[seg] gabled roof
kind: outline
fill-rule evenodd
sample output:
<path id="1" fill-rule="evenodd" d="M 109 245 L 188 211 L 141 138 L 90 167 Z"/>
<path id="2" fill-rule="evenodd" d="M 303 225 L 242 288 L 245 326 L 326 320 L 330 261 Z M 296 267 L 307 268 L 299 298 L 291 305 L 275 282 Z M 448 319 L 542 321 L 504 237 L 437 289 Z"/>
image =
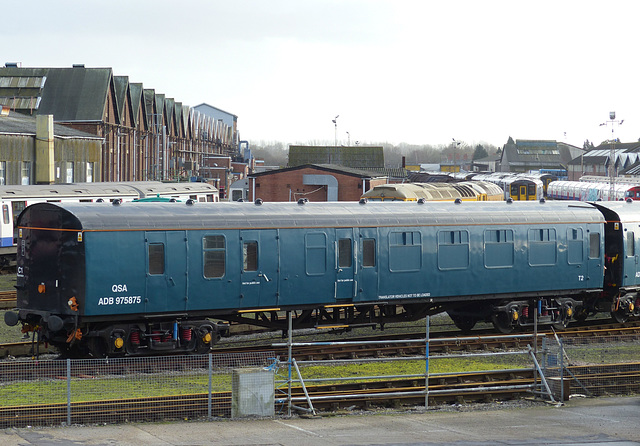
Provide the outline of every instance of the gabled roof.
<path id="1" fill-rule="evenodd" d="M 222 113 L 230 116 L 234 118 L 235 119 L 237 119 L 237 116 L 233 114 L 216 107 L 210 105 L 206 103 L 202 103 L 194 107 L 193 108 L 201 112 L 206 115 L 210 115 L 211 112 L 216 112 Z"/>
<path id="2" fill-rule="evenodd" d="M 306 146 L 290 145 L 289 150 L 289 166 L 296 166 L 306 164 L 328 164 L 339 165 L 351 168 L 384 168 L 384 154 L 382 146 L 342 146 L 338 147 L 334 146 Z"/>
<path id="3" fill-rule="evenodd" d="M 378 175 L 372 175 L 372 172 L 364 170 L 344 167 L 344 166 L 329 164 L 306 164 L 293 167 L 289 167 L 281 169 L 266 171 L 250 175 L 250 177 L 258 177 L 276 174 L 309 168 L 317 170 L 335 173 L 367 179 L 374 177 L 378 177 Z"/>
<path id="4" fill-rule="evenodd" d="M 504 145 L 501 160 L 503 165 L 508 164 L 514 164 L 534 166 L 537 165 L 548 167 L 555 165 L 559 167 L 567 164 L 574 158 L 569 145 L 552 140 L 514 140 L 510 137 L 508 142 Z"/>
<path id="5" fill-rule="evenodd" d="M 634 163 L 640 159 L 640 142 L 625 143 L 615 142 L 606 142 L 584 153 L 583 155 L 572 160 L 569 164 L 574 165 L 587 164 L 591 165 L 596 164 L 607 164 L 611 154 L 612 148 L 614 152 L 614 156 L 617 165 L 627 166 Z"/>
<path id="6" fill-rule="evenodd" d="M 136 128 L 139 124 L 138 119 L 139 121 L 140 108 L 142 107 L 143 116 L 145 116 L 145 123 L 148 124 L 146 120 L 146 104 L 143 98 L 143 87 L 142 83 L 130 83 L 129 85 L 131 97 L 131 105 L 134 122 Z M 146 124 L 144 128 L 148 128 Z"/>
<path id="7" fill-rule="evenodd" d="M 37 114 L 53 114 L 55 120 L 68 122 L 75 121 L 102 121 L 107 99 L 112 81 L 112 70 L 108 68 L 93 68 L 75 67 L 71 68 L 48 68 L 46 82 L 42 94 L 42 100 Z"/>
<path id="8" fill-rule="evenodd" d="M 129 80 L 128 76 L 114 76 L 114 82 L 116 101 L 117 113 L 121 122 L 125 122 L 125 115 L 124 117 L 126 100 L 127 90 L 129 84 Z"/>

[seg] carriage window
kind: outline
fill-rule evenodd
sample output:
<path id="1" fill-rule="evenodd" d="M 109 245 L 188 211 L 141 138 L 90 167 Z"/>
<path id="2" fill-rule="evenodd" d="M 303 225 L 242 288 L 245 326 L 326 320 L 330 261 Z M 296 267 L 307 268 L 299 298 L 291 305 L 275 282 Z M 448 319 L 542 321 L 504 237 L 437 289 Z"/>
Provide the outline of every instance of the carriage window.
<path id="1" fill-rule="evenodd" d="M 149 263 L 148 267 L 148 271 L 150 275 L 160 275 L 164 274 L 165 266 L 164 243 L 150 243 L 148 246 Z"/>
<path id="2" fill-rule="evenodd" d="M 511 267 L 514 263 L 514 237 L 513 230 L 509 229 L 504 230 L 486 230 L 484 234 L 485 248 L 484 252 L 485 258 L 485 267 L 490 268 Z"/>
<path id="3" fill-rule="evenodd" d="M 407 271 L 418 271 L 421 267 L 421 255 L 422 251 L 421 234 L 418 232 L 393 232 L 389 234 L 389 269 L 394 272 Z"/>
<path id="4" fill-rule="evenodd" d="M 529 263 L 531 266 L 556 265 L 556 255 L 557 251 L 556 246 L 556 230 L 553 228 L 544 228 L 542 229 L 530 229 L 528 233 L 529 251 Z"/>
<path id="5" fill-rule="evenodd" d="M 3 204 L 2 207 L 3 223 L 5 224 L 9 224 L 10 220 L 8 206 L 9 205 Z"/>
<path id="6" fill-rule="evenodd" d="M 569 228 L 567 231 L 567 260 L 569 264 L 581 264 L 584 259 L 584 249 L 583 228 Z"/>
<path id="7" fill-rule="evenodd" d="M 203 270 L 205 278 L 219 278 L 225 275 L 226 242 L 224 236 L 218 235 L 212 235 L 203 237 L 203 253 L 204 255 Z"/>
<path id="8" fill-rule="evenodd" d="M 325 233 L 307 233 L 305 239 L 306 257 L 305 255 L 306 273 L 309 275 L 323 275 L 326 271 L 327 245 Z"/>
<path id="9" fill-rule="evenodd" d="M 590 240 L 589 258 L 593 259 L 601 257 L 600 256 L 600 234 L 598 233 L 590 233 L 590 237 L 589 242 Z"/>
<path id="10" fill-rule="evenodd" d="M 466 269 L 469 265 L 469 233 L 466 231 L 440 231 L 438 234 L 438 268 L 442 270 L 459 269 Z"/>
<path id="11" fill-rule="evenodd" d="M 352 266 L 352 246 L 351 239 L 346 238 L 344 239 L 339 239 L 338 244 L 338 266 L 347 268 Z"/>
<path id="12" fill-rule="evenodd" d="M 363 239 L 363 267 L 375 267 L 376 263 L 376 256 L 375 239 Z"/>
<path id="13" fill-rule="evenodd" d="M 258 267 L 258 245 L 256 241 L 243 242 L 243 271 L 257 271 Z"/>
<path id="14" fill-rule="evenodd" d="M 627 235 L 627 244 L 626 255 L 627 257 L 631 257 L 635 256 L 634 232 L 628 230 Z"/>

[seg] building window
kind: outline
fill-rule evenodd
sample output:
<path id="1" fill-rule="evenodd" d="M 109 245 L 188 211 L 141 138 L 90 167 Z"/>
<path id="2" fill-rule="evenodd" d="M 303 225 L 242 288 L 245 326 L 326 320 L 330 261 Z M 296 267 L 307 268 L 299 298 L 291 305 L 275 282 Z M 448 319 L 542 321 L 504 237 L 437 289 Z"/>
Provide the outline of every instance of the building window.
<path id="1" fill-rule="evenodd" d="M 65 165 L 65 183 L 73 183 L 74 179 L 74 163 L 72 162 L 66 162 Z"/>
<path id="2" fill-rule="evenodd" d="M 31 184 L 31 162 L 27 161 L 23 161 L 25 162 L 22 162 L 21 171 L 21 185 L 27 185 Z"/>
<path id="3" fill-rule="evenodd" d="M 224 236 L 218 235 L 204 236 L 203 245 L 204 261 L 203 265 L 205 278 L 220 278 L 224 276 L 226 268 L 225 264 L 226 252 L 226 242 Z"/>
<path id="4" fill-rule="evenodd" d="M 86 165 L 85 181 L 88 182 L 93 182 L 93 175 L 94 163 L 92 162 L 87 162 Z"/>
<path id="5" fill-rule="evenodd" d="M 0 162 L 0 185 L 6 185 L 6 163 L 7 162 L 4 161 Z"/>

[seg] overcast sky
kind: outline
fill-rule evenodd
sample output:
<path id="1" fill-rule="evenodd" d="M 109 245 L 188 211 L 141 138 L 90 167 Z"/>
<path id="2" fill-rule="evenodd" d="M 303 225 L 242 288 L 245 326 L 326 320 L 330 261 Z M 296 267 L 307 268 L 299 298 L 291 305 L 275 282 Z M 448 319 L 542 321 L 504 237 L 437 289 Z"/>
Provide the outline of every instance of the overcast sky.
<path id="1" fill-rule="evenodd" d="M 111 67 L 114 71 L 189 106 L 207 103 L 236 115 L 241 138 L 253 141 L 279 141 L 285 143 L 334 143 L 336 128 L 332 121 L 337 115 L 337 144 L 397 143 L 444 145 L 454 139 L 470 144 L 485 142 L 500 146 L 509 139 L 551 139 L 581 146 L 586 138 L 597 144 L 613 135 L 626 143 L 640 139 L 640 62 L 638 22 L 640 3 L 636 1 L 555 0 L 551 1 L 349 0 L 186 0 L 179 1 L 93 0 L 3 0 L 0 33 L 1 62 L 18 62 L 24 67 L 65 67 L 81 63 L 88 67 Z M 612 110 L 625 123 L 602 126 Z"/>

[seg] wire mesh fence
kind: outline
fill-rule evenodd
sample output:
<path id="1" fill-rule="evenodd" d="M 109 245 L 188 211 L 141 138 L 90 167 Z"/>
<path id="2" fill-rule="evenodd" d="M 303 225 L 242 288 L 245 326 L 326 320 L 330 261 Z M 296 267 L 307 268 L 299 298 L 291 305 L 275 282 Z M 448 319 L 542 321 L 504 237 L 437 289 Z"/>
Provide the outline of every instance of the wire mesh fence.
<path id="1" fill-rule="evenodd" d="M 354 380 L 357 387 L 366 381 L 408 378 L 415 392 L 424 393 L 424 378 L 428 378 L 431 398 L 438 394 L 436 390 L 442 387 L 442 392 L 450 392 L 448 379 L 463 370 L 483 371 L 502 369 L 512 374 L 515 368 L 531 368 L 531 356 L 495 350 L 477 354 L 471 353 L 423 357 L 381 358 L 365 361 L 330 361 L 322 365 L 330 370 L 330 374 L 311 363 L 318 361 L 301 361 L 302 372 L 281 369 L 288 364 L 280 362 L 273 352 L 107 359 L 30 361 L 6 361 L 0 363 L 0 428 L 51 425 L 94 424 L 181 419 L 231 417 L 235 414 L 272 415 L 274 408 L 282 413 L 288 408 L 283 384 L 303 376 L 309 382 L 331 386 L 345 380 Z M 545 337 L 536 359 L 541 372 L 557 401 L 579 394 L 590 396 L 636 394 L 640 392 L 640 334 L 622 336 L 602 336 L 587 338 Z M 274 382 L 274 372 L 278 368 L 287 375 L 284 380 Z M 296 399 L 289 396 L 289 404 L 310 398 L 301 395 Z"/>
<path id="2" fill-rule="evenodd" d="M 548 379 L 555 396 L 566 400 L 571 395 L 600 396 L 613 395 L 626 395 L 640 393 L 640 335 L 636 334 L 610 335 L 581 338 L 557 337 L 544 339 L 541 356 L 544 375 Z"/>
<path id="3" fill-rule="evenodd" d="M 0 364 L 0 427 L 98 423 L 214 417 L 227 417 L 231 415 L 231 396 L 234 370 L 250 367 L 267 367 L 275 361 L 273 351 L 238 354 L 73 360 L 7 362 Z M 252 379 L 250 375 L 243 380 Z"/>

